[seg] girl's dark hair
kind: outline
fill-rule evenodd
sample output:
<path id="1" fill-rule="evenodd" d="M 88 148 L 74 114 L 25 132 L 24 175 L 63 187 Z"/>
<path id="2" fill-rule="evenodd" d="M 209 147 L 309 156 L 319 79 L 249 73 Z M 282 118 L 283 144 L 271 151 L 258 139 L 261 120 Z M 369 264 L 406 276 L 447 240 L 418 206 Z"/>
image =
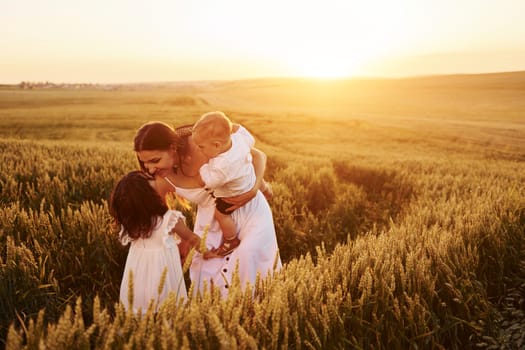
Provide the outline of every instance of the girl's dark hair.
<path id="1" fill-rule="evenodd" d="M 167 124 L 159 121 L 152 121 L 154 122 L 149 122 L 140 127 L 135 136 L 134 141 L 134 151 L 138 152 L 146 150 L 151 151 L 164 151 L 175 150 L 178 155 L 178 168 L 181 169 L 181 159 L 188 151 L 188 138 L 191 134 L 191 125 L 187 125 L 180 127 L 175 130 Z M 143 172 L 148 173 L 144 165 L 137 156 L 140 168 Z"/>
<path id="2" fill-rule="evenodd" d="M 111 194 L 109 205 L 109 210 L 114 222 L 117 226 L 122 225 L 126 233 L 131 239 L 144 238 L 151 236 L 152 231 L 157 223 L 158 217 L 162 217 L 166 212 L 168 208 L 161 197 L 149 183 L 148 177 L 140 171 L 132 171 L 123 177 L 114 188 Z"/>

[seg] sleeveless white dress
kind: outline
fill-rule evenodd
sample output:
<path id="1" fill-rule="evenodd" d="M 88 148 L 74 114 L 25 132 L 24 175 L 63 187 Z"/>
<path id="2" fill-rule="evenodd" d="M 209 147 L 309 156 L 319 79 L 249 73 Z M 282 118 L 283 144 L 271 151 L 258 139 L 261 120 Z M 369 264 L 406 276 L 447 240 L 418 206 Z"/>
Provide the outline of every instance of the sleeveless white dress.
<path id="1" fill-rule="evenodd" d="M 130 273 L 132 273 L 133 285 L 133 302 L 132 309 L 135 314 L 141 309 L 142 314 L 146 312 L 151 301 L 155 302 L 157 307 L 167 298 L 170 293 L 175 293 L 178 298 L 187 299 L 187 290 L 185 284 L 178 245 L 179 237 L 170 233 L 180 219 L 185 220 L 181 212 L 169 209 L 159 220 L 150 237 L 132 240 L 126 235 L 121 236 L 121 241 L 123 245 L 131 244 L 127 258 L 120 289 L 120 300 L 126 309 L 130 309 L 129 300 L 129 293 Z M 159 286 L 165 269 L 166 275 L 163 287 L 159 292 Z"/>
<path id="2" fill-rule="evenodd" d="M 282 268 L 281 261 L 279 256 L 276 235 L 271 210 L 263 194 L 258 190 L 256 197 L 231 214 L 239 233 L 240 244 L 229 256 L 204 260 L 201 255 L 196 253 L 193 258 L 190 268 L 190 278 L 195 287 L 195 292 L 202 291 L 206 284 L 209 289 L 210 283 L 220 288 L 221 294 L 225 297 L 228 293 L 228 288 L 232 281 L 232 277 L 237 264 L 241 286 L 246 288 L 247 282 L 254 286 L 258 273 L 263 278 Z M 174 186 L 177 194 L 198 205 L 193 232 L 202 237 L 206 226 L 209 225 L 206 242 L 207 249 L 212 249 L 221 245 L 222 235 L 218 222 L 214 219 L 215 201 L 204 188 L 197 188 L 187 189 Z"/>

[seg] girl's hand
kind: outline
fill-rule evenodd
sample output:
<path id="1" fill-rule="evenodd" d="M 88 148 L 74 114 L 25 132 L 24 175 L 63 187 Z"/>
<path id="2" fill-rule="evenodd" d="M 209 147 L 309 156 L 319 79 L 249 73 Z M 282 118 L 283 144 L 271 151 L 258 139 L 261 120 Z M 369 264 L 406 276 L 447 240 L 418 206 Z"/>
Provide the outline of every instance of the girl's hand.
<path id="1" fill-rule="evenodd" d="M 181 259 L 181 263 L 183 267 L 184 266 L 186 258 L 188 255 L 192 247 L 191 243 L 187 240 L 181 239 L 181 240 L 178 244 L 179 251 Z"/>
<path id="2" fill-rule="evenodd" d="M 203 257 L 206 261 L 207 260 L 215 258 L 220 258 L 224 257 L 220 255 L 215 252 L 215 248 L 214 250 L 209 250 L 204 253 L 203 252 Z"/>
<path id="3" fill-rule="evenodd" d="M 200 247 L 200 240 L 201 240 L 199 236 L 195 234 L 193 234 L 187 239 L 182 239 L 181 237 L 181 240 L 178 245 L 179 251 L 181 258 L 181 262 L 183 266 L 185 261 L 185 260 L 192 248 L 193 248 L 198 251 L 199 251 Z"/>
<path id="4" fill-rule="evenodd" d="M 188 240 L 190 248 L 194 248 L 198 251 L 199 251 L 201 242 L 201 238 L 196 234 L 194 232 Z"/>

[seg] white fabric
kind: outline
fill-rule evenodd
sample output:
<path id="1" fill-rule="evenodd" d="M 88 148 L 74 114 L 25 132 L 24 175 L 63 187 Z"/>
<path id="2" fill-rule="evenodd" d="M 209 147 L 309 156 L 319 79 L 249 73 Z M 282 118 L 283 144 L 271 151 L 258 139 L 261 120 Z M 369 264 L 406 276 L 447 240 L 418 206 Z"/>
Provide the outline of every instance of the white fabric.
<path id="1" fill-rule="evenodd" d="M 232 147 L 227 151 L 218 155 L 217 157 L 212 158 L 200 168 L 200 175 L 207 188 L 212 189 L 216 197 L 229 197 L 241 194 L 250 190 L 255 183 L 256 178 L 252 162 L 251 149 L 254 145 L 255 141 L 251 135 L 244 127 L 240 126 L 236 132 L 231 135 Z"/>
<path id="2" fill-rule="evenodd" d="M 174 210 L 168 210 L 159 221 L 149 238 L 142 238 L 134 240 L 130 240 L 124 236 L 122 241 L 130 241 L 131 245 L 128 254 L 120 290 L 120 300 L 128 310 L 129 309 L 128 292 L 131 272 L 133 276 L 133 305 L 132 310 L 136 313 L 141 309 L 144 314 L 152 300 L 159 306 L 173 291 L 179 298 L 187 299 L 187 292 L 184 280 L 179 252 L 177 244 L 180 240 L 177 235 L 169 234 L 179 220 L 184 220 L 183 214 Z M 163 288 L 159 294 L 158 290 L 162 275 L 166 268 L 167 272 Z"/>
<path id="3" fill-rule="evenodd" d="M 279 256 L 276 235 L 271 210 L 264 196 L 259 190 L 256 197 L 242 207 L 236 210 L 231 214 L 237 228 L 241 242 L 239 246 L 227 257 L 204 260 L 200 254 L 195 254 L 190 269 L 190 278 L 195 287 L 195 292 L 202 291 L 206 284 L 209 288 L 211 282 L 219 288 L 223 297 L 227 296 L 228 288 L 232 280 L 232 276 L 237 264 L 241 286 L 246 287 L 247 282 L 254 286 L 258 273 L 263 278 L 281 269 L 281 261 Z M 221 244 L 222 235 L 218 222 L 214 219 L 215 201 L 204 188 L 187 189 L 176 187 L 176 192 L 181 196 L 198 205 L 194 228 L 194 232 L 202 237 L 206 226 L 209 225 L 206 243 L 208 249 L 216 248 Z"/>

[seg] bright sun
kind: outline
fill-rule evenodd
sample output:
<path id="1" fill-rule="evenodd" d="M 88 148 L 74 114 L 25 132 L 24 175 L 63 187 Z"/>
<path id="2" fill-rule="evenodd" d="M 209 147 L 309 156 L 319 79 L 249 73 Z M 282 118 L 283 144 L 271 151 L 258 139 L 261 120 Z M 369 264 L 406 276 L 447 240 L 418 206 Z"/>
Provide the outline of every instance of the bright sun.
<path id="1" fill-rule="evenodd" d="M 229 7 L 220 2 L 210 0 L 205 9 L 194 4 L 187 5 L 194 15 L 185 19 L 188 28 L 192 28 L 192 37 L 184 35 L 177 36 L 186 29 L 177 27 L 169 17 L 176 9 L 167 12 L 169 16 L 156 21 L 155 32 L 149 36 L 158 38 L 158 45 L 151 51 L 158 55 L 164 48 L 173 61 L 181 61 L 181 53 L 187 50 L 192 52 L 186 57 L 193 62 L 206 58 L 212 59 L 214 68 L 223 67 L 225 72 L 251 71 L 264 76 L 276 74 L 281 75 L 332 79 L 366 75 L 368 67 L 373 63 L 398 54 L 405 44 L 398 44 L 402 38 L 409 38 L 414 29 L 404 24 L 403 19 L 409 15 L 410 8 L 401 7 L 395 2 L 384 2 L 378 10 L 376 2 L 367 2 L 355 0 L 326 0 L 326 3 L 295 0 L 284 1 L 268 0 L 273 6 L 260 5 L 254 10 L 244 2 L 237 0 L 230 3 Z M 234 9 L 239 11 L 243 9 L 257 15 L 251 16 L 236 16 L 230 21 L 221 20 Z M 234 56 L 233 63 L 227 63 Z M 198 27 L 192 24 L 199 22 Z"/>
<path id="2" fill-rule="evenodd" d="M 296 66 L 297 74 L 301 76 L 317 78 L 333 79 L 353 76 L 359 73 L 359 66 L 363 63 L 362 60 L 345 57 L 331 57 L 315 56 L 303 60 Z"/>
<path id="3" fill-rule="evenodd" d="M 292 75 L 315 78 L 330 79 L 353 77 L 363 74 L 362 68 L 372 59 L 377 58 L 375 47 L 367 47 L 367 43 L 362 41 L 355 45 L 346 47 L 335 43 L 326 43 L 312 47 L 301 47 L 297 46 L 281 58 Z"/>
<path id="4" fill-rule="evenodd" d="M 392 39 L 406 37 L 405 28 L 399 21 L 405 14 L 406 9 L 400 9 L 393 5 L 386 6 L 379 12 L 374 5 L 363 2 L 338 1 L 336 9 L 327 16 L 323 16 L 323 8 L 315 7 L 302 7 L 302 12 L 310 11 L 309 15 L 303 17 L 303 22 L 294 18 L 294 27 L 275 35 L 276 40 L 266 49 L 269 53 L 274 47 L 279 54 L 281 62 L 285 62 L 290 72 L 295 75 L 320 78 L 342 78 L 363 75 L 367 65 L 396 53 L 396 41 Z"/>

